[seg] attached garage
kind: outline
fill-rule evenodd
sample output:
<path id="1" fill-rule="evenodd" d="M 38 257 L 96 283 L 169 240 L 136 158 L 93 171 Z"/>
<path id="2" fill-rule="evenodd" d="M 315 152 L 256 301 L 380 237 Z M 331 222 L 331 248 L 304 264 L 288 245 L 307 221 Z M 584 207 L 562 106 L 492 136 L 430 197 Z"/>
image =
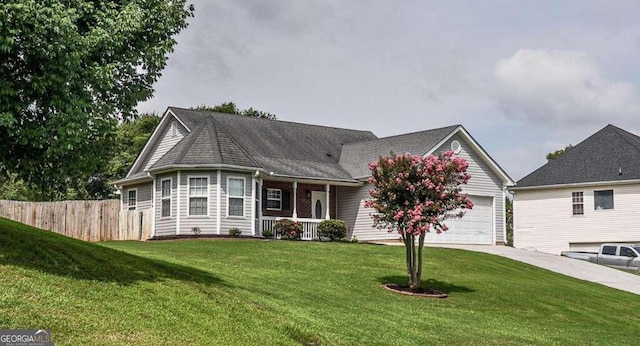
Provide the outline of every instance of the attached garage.
<path id="1" fill-rule="evenodd" d="M 469 244 L 483 244 L 492 245 L 493 215 L 493 197 L 475 196 L 469 196 L 474 205 L 473 209 L 466 211 L 464 218 L 446 220 L 445 224 L 449 227 L 449 230 L 440 234 L 434 233 L 429 233 L 426 235 L 425 242 L 430 243 Z"/>
<path id="2" fill-rule="evenodd" d="M 377 159 L 382 155 L 388 155 L 390 151 L 398 153 L 418 153 L 422 155 L 436 154 L 451 150 L 454 156 L 462 158 L 470 164 L 467 171 L 471 176 L 469 183 L 461 187 L 463 193 L 468 194 L 474 205 L 473 209 L 467 211 L 463 218 L 446 220 L 445 224 L 450 228 L 441 234 L 427 233 L 425 241 L 432 244 L 468 244 L 489 245 L 504 244 L 506 240 L 505 211 L 505 190 L 514 183 L 504 172 L 461 126 L 452 127 L 385 138 L 356 145 L 345 145 L 340 161 L 348 168 L 352 167 L 352 175 L 364 182 L 371 173 L 366 164 Z M 346 186 L 337 188 L 337 217 L 345 221 L 349 231 L 348 236 L 356 238 L 360 241 L 399 240 L 399 233 L 374 228 L 371 215 L 376 211 L 364 206 L 366 201 L 371 198 L 368 191 L 373 187 L 366 183 L 358 187 Z"/>

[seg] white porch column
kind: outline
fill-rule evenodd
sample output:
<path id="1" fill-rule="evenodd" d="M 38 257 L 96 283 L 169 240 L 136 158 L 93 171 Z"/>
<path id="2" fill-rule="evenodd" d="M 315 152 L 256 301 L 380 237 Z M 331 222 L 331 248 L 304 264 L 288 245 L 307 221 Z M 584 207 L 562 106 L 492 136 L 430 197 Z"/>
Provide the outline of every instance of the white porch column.
<path id="1" fill-rule="evenodd" d="M 181 206 L 181 171 L 178 171 L 177 174 L 177 185 L 176 183 L 177 189 L 176 187 L 177 193 L 177 200 L 176 204 L 177 208 L 176 223 L 176 235 L 180 235 L 180 231 L 181 223 L 180 224 L 181 216 L 181 212 L 180 214 Z M 188 212 L 188 204 L 187 206 L 187 214 Z"/>
<path id="2" fill-rule="evenodd" d="M 326 212 L 325 219 L 328 220 L 330 219 L 330 185 L 328 184 L 327 183 L 325 187 L 326 195 Z"/>
<path id="3" fill-rule="evenodd" d="M 256 195 L 256 181 L 255 177 L 252 177 L 251 182 L 251 217 L 252 227 L 251 225 L 252 236 L 256 237 L 256 200 L 257 202 Z"/>
<path id="4" fill-rule="evenodd" d="M 221 170 L 217 170 L 216 185 L 216 222 L 217 234 L 220 235 L 221 233 L 221 211 L 222 213 L 221 204 L 221 195 L 222 191 L 221 184 Z"/>
<path id="5" fill-rule="evenodd" d="M 258 182 L 259 182 L 258 190 L 257 195 L 259 199 L 258 208 L 258 236 L 262 236 L 263 226 L 262 220 L 263 216 L 262 208 L 263 208 L 264 203 L 263 198 L 264 194 L 262 193 L 263 189 L 263 178 L 259 178 Z"/>
<path id="6" fill-rule="evenodd" d="M 294 180 L 293 185 L 293 210 L 292 217 L 294 220 L 297 219 L 297 181 Z"/>

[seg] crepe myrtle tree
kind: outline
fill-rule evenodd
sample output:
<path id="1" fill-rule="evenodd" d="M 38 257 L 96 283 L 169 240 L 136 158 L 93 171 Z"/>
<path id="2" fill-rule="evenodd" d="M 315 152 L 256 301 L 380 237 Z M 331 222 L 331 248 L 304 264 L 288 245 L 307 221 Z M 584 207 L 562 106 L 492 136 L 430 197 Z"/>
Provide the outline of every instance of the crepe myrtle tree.
<path id="1" fill-rule="evenodd" d="M 406 262 L 410 289 L 415 290 L 420 288 L 423 262 L 422 258 L 425 235 L 429 232 L 442 233 L 449 228 L 444 224 L 445 219 L 463 217 L 465 209 L 471 209 L 473 205 L 466 195 L 460 192 L 460 186 L 468 183 L 470 176 L 467 172 L 468 164 L 463 158 L 457 157 L 453 158 L 453 152 L 447 151 L 437 156 L 433 155 L 425 156 L 405 154 L 382 157 L 369 165 L 372 174 L 368 181 L 374 186 L 369 192 L 372 199 L 366 201 L 365 206 L 375 209 L 377 213 L 372 215 L 375 227 L 399 233 L 405 245 L 406 251 Z"/>

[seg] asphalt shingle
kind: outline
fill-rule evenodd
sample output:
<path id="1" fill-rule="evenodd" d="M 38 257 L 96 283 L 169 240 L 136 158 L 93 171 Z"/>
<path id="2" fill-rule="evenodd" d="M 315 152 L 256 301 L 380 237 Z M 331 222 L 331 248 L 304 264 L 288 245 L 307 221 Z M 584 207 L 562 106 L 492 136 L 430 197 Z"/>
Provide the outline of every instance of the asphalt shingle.
<path id="1" fill-rule="evenodd" d="M 446 127 L 405 134 L 349 144 L 344 145 L 339 163 L 353 178 L 360 178 L 371 175 L 367 165 L 381 156 L 389 155 L 391 151 L 397 154 L 401 154 L 408 153 L 416 155 L 422 155 L 431 149 L 461 125 L 454 125 Z"/>
<path id="2" fill-rule="evenodd" d="M 600 182 L 609 182 L 640 179 L 640 137 L 612 125 L 608 125 L 602 129 L 586 139 L 568 151 L 534 171 L 517 182 L 515 189 L 527 187 Z"/>

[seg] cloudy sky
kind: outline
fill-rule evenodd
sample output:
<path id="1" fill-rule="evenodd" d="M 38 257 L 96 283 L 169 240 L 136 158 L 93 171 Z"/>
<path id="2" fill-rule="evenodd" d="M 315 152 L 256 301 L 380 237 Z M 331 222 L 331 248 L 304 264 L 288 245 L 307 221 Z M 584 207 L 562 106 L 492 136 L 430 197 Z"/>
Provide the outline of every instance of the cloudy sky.
<path id="1" fill-rule="evenodd" d="M 240 0 L 216 1 L 194 0 L 195 14 L 188 27 L 177 37 L 178 45 L 157 85 L 154 98 L 139 105 L 139 111 L 161 113 L 169 106 L 187 107 L 233 101 L 241 108 L 251 107 L 277 114 L 279 119 L 340 127 L 371 130 L 380 137 L 461 123 L 514 180 L 518 180 L 544 163 L 546 153 L 580 141 L 610 123 L 637 134 L 640 130 L 640 6 L 639 1 L 567 1 L 446 1 Z"/>

